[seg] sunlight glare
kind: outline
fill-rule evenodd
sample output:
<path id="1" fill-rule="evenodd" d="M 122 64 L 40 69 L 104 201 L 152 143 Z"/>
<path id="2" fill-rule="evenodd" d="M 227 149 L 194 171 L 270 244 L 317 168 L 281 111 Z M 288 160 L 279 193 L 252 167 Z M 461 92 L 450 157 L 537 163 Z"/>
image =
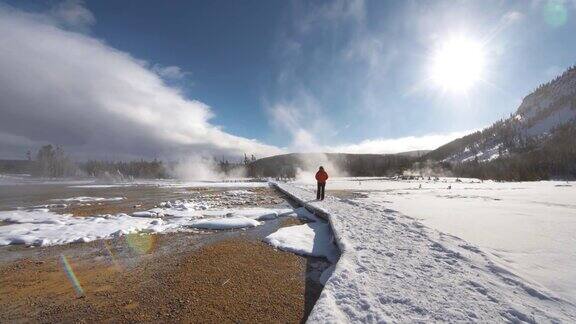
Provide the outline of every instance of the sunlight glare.
<path id="1" fill-rule="evenodd" d="M 434 83 L 445 91 L 460 93 L 466 92 L 482 78 L 485 66 L 485 58 L 481 44 L 470 39 L 462 37 L 456 37 L 447 40 L 443 43 L 433 52 L 432 57 L 430 76 Z"/>

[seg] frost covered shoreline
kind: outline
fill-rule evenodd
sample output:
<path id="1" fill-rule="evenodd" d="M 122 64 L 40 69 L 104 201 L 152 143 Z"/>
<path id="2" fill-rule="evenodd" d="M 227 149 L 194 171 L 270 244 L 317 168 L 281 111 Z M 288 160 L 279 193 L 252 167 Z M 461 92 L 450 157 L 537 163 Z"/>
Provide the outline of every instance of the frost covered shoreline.
<path id="1" fill-rule="evenodd" d="M 158 182 L 149 181 L 144 183 L 125 183 L 117 184 L 79 185 L 74 182 L 51 183 L 41 186 L 31 183 L 2 184 L 3 195 L 0 199 L 0 221 L 4 222 L 0 229 L 0 245 L 16 244 L 35 245 L 50 245 L 92 241 L 98 239 L 104 239 L 137 232 L 146 233 L 193 229 L 190 225 L 195 221 L 208 217 L 225 216 L 229 212 L 235 211 L 232 207 L 245 209 L 249 204 L 262 205 L 264 200 L 273 205 L 278 198 L 252 193 L 246 189 L 258 191 L 266 189 L 260 185 L 256 188 L 253 183 L 235 183 L 235 187 L 227 187 L 229 183 L 212 183 L 214 187 L 192 190 L 180 183 L 162 181 Z M 206 215 L 201 212 L 209 207 L 222 210 L 223 215 Z M 259 217 L 258 213 L 277 215 L 275 210 L 254 210 L 254 218 Z M 257 221 L 244 219 L 244 223 L 232 227 L 255 226 Z M 202 187 L 191 183 L 192 188 Z"/>
<path id="2" fill-rule="evenodd" d="M 306 217 L 288 206 L 272 208 L 252 207 L 256 202 L 257 195 L 249 190 L 231 189 L 222 191 L 210 202 L 201 197 L 197 199 L 179 199 L 162 202 L 149 209 L 137 210 L 127 213 L 105 214 L 82 217 L 77 217 L 69 213 L 56 212 L 64 208 L 73 207 L 66 204 L 50 204 L 27 207 L 20 207 L 16 210 L 0 211 L 0 220 L 3 224 L 0 228 L 0 246 L 7 245 L 47 246 L 71 243 L 85 242 L 116 237 L 133 233 L 145 234 L 184 231 L 205 230 L 225 230 L 249 228 L 259 226 L 265 221 L 281 217 Z M 51 199 L 51 201 L 63 201 L 67 203 L 75 203 L 79 207 L 85 207 L 97 202 L 99 204 L 122 201 L 125 197 L 114 197 L 106 198 L 100 197 L 80 196 L 71 198 Z M 240 204 L 240 206 L 228 206 L 231 204 Z"/>

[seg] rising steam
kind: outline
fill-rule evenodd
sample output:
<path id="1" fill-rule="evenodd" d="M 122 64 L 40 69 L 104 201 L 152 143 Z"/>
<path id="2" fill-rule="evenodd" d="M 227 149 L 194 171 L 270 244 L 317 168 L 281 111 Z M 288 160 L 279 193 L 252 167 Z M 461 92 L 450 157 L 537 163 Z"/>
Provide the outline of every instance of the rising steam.
<path id="1" fill-rule="evenodd" d="M 297 168 L 296 176 L 296 180 L 300 182 L 311 183 L 315 183 L 315 174 L 322 165 L 330 177 L 347 177 L 348 175 L 346 171 L 345 171 L 336 164 L 329 159 L 328 155 L 321 153 L 312 153 L 310 154 L 303 154 L 299 155 L 299 160 L 302 167 Z"/>
<path id="2" fill-rule="evenodd" d="M 217 161 L 210 157 L 196 156 L 191 156 L 176 163 L 171 172 L 174 177 L 181 180 L 190 181 L 217 181 L 222 180 L 244 178 L 246 175 L 246 170 L 241 167 L 235 168 L 224 172 Z"/>

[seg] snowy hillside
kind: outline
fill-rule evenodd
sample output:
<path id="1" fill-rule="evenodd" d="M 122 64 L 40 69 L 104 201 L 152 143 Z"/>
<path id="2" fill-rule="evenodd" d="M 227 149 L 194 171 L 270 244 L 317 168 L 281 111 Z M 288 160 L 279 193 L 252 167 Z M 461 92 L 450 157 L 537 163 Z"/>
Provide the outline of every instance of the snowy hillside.
<path id="1" fill-rule="evenodd" d="M 576 67 L 571 67 L 560 76 L 548 83 L 540 86 L 532 94 L 526 96 L 516 112 L 507 119 L 499 121 L 484 130 L 471 134 L 447 144 L 428 154 L 431 159 L 447 162 L 464 162 L 475 161 L 482 162 L 491 161 L 501 156 L 506 156 L 515 152 L 528 150 L 538 146 L 560 126 L 569 123 L 574 123 L 576 119 Z"/>

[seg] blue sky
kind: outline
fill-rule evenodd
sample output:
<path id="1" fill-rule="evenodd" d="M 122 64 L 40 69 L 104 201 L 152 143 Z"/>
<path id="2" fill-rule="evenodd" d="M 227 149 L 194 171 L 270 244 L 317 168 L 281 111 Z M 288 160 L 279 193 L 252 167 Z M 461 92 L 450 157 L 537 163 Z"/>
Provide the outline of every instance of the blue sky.
<path id="1" fill-rule="evenodd" d="M 122 52 L 160 76 L 166 87 L 177 90 L 186 99 L 208 106 L 208 116 L 202 121 L 225 134 L 253 140 L 266 148 L 253 147 L 253 151 L 264 155 L 285 151 L 338 151 L 377 153 L 435 147 L 453 138 L 483 127 L 512 113 L 527 94 L 539 84 L 552 78 L 576 62 L 576 1 L 360 1 L 106 1 L 4 1 L 6 10 L 37 15 L 26 19 L 52 25 L 66 32 L 102 42 L 109 50 Z M 435 50 L 456 36 L 481 45 L 483 54 L 482 80 L 476 82 L 463 93 L 444 89 L 430 80 L 429 73 Z M 19 139 L 11 142 L 42 142 L 39 136 L 13 132 Z M 150 147 L 141 152 L 134 150 L 133 155 L 163 155 Z M 200 144 L 209 152 L 212 142 Z M 226 151 L 226 147 L 218 147 L 218 152 Z"/>

